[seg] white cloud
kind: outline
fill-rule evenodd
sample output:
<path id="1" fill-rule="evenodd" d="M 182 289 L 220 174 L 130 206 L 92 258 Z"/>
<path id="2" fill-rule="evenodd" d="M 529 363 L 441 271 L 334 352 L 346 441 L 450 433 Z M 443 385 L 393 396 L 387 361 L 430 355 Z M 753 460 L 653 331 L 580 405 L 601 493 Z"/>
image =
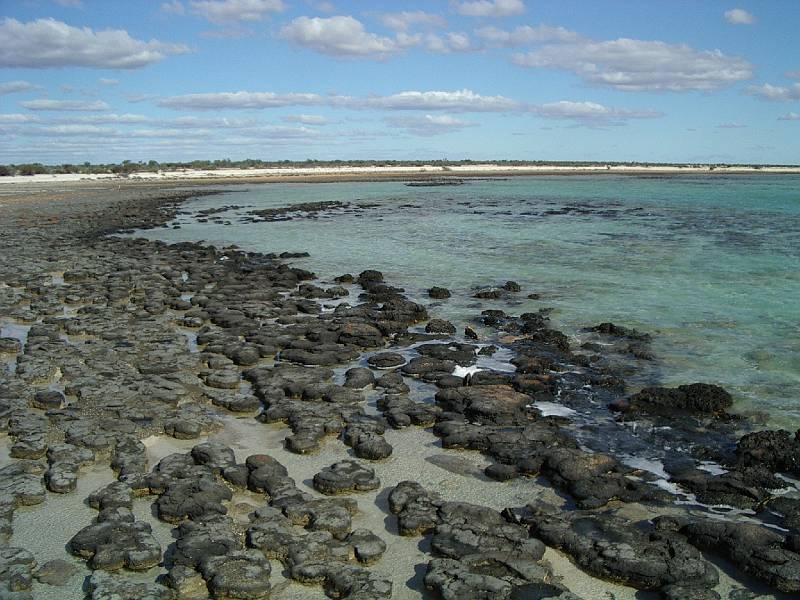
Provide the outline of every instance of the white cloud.
<path id="1" fill-rule="evenodd" d="M 727 22 L 736 25 L 749 25 L 755 23 L 755 17 L 742 8 L 735 8 L 725 12 L 724 16 Z"/>
<path id="2" fill-rule="evenodd" d="M 445 19 L 439 15 L 425 12 L 421 10 L 415 11 L 407 11 L 392 13 L 386 13 L 381 15 L 380 19 L 383 25 L 396 31 L 406 31 L 411 28 L 418 26 L 431 27 L 444 27 L 448 24 Z"/>
<path id="3" fill-rule="evenodd" d="M 759 86 L 750 86 L 745 90 L 749 94 L 758 97 L 764 100 L 773 101 L 793 101 L 800 100 L 800 83 L 796 83 L 786 87 L 773 85 L 766 83 Z"/>
<path id="4" fill-rule="evenodd" d="M 385 37 L 366 31 L 362 23 L 351 16 L 337 16 L 326 18 L 304 16 L 295 19 L 281 29 L 280 37 L 298 46 L 336 57 L 360 57 L 381 60 L 392 54 L 399 52 L 420 42 L 420 37 L 399 33 L 393 38 Z"/>
<path id="5" fill-rule="evenodd" d="M 177 54 L 189 52 L 185 46 L 165 43 L 154 40 L 146 42 L 132 38 L 125 30 L 105 30 L 96 32 L 89 28 L 77 28 L 53 19 L 44 19 L 23 23 L 12 18 L 5 18 L 0 25 L 0 67 L 40 68 L 63 67 L 80 67 L 134 69 L 162 60 L 169 54 Z"/>
<path id="6" fill-rule="evenodd" d="M 110 108 L 108 104 L 102 101 L 72 101 L 43 99 L 20 102 L 21 106 L 30 110 L 39 111 L 63 111 L 92 112 L 109 110 Z"/>
<path id="7" fill-rule="evenodd" d="M 427 34 L 423 37 L 422 41 L 426 49 L 431 52 L 444 54 L 458 52 L 471 52 L 480 49 L 473 45 L 468 35 L 461 32 L 450 32 L 442 36 L 435 34 Z"/>
<path id="8" fill-rule="evenodd" d="M 525 10 L 525 6 L 522 0 L 473 0 L 471 1 L 454 2 L 455 8 L 457 12 L 463 15 L 477 17 L 504 17 L 522 14 Z"/>
<path id="9" fill-rule="evenodd" d="M 477 94 L 469 89 L 454 91 L 408 91 L 388 96 L 372 96 L 365 99 L 350 99 L 347 107 L 394 110 L 411 110 L 465 112 L 504 112 L 517 110 L 521 107 L 520 103 L 502 96 L 484 96 Z"/>
<path id="10" fill-rule="evenodd" d="M 686 45 L 674 45 L 659 41 L 646 41 L 621 38 L 616 40 L 599 42 L 589 41 L 561 44 L 551 44 L 527 53 L 514 55 L 513 61 L 522 67 L 537 68 L 541 67 L 565 69 L 575 73 L 590 84 L 609 86 L 622 91 L 713 91 L 751 77 L 753 68 L 748 62 L 741 58 L 728 56 L 718 50 L 706 51 L 697 50 Z"/>
<path id="11" fill-rule="evenodd" d="M 66 124 L 67 125 L 57 125 L 28 129 L 25 133 L 33 135 L 64 136 L 91 136 L 95 137 L 100 136 L 105 137 L 118 136 L 122 134 L 119 131 L 109 128 L 90 125 Z"/>
<path id="12" fill-rule="evenodd" d="M 29 82 L 20 80 L 12 81 L 0 83 L 0 96 L 13 93 L 21 93 L 35 91 L 42 88 Z"/>
<path id="13" fill-rule="evenodd" d="M 62 6 L 66 7 L 79 8 L 83 6 L 82 0 L 55 0 L 56 3 Z"/>
<path id="14" fill-rule="evenodd" d="M 404 116 L 388 117 L 383 120 L 391 126 L 406 130 L 410 134 L 422 136 L 428 136 L 445 134 L 461 130 L 468 127 L 478 126 L 478 123 L 462 120 L 449 115 L 431 115 L 429 114 L 422 117 L 410 117 Z"/>
<path id="15" fill-rule="evenodd" d="M 544 25 L 539 25 L 535 27 L 524 25 L 509 31 L 492 26 L 483 27 L 475 30 L 476 35 L 487 43 L 494 46 L 513 47 L 552 42 L 574 42 L 583 39 L 580 34 L 561 27 L 555 27 Z"/>
<path id="16" fill-rule="evenodd" d="M 32 115 L 15 113 L 10 114 L 6 113 L 7 114 L 0 114 L 0 124 L 19 124 L 23 123 L 36 122 L 40 120 L 38 116 Z"/>
<path id="17" fill-rule="evenodd" d="M 300 115 L 287 115 L 280 118 L 285 122 L 292 123 L 298 123 L 306 125 L 325 125 L 330 122 L 326 117 L 319 115 L 298 114 Z"/>
<path id="18" fill-rule="evenodd" d="M 95 124 L 135 124 L 149 122 L 150 118 L 143 115 L 133 114 L 128 113 L 124 114 L 109 113 L 109 114 L 78 116 L 70 116 L 66 123 L 73 123 L 77 122 Z"/>
<path id="19" fill-rule="evenodd" d="M 174 109 L 205 110 L 234 109 L 260 109 L 290 106 L 321 105 L 325 103 L 325 97 L 315 94 L 294 93 L 286 94 L 277 94 L 269 92 L 250 92 L 240 91 L 234 92 L 191 94 L 169 97 L 157 101 L 158 106 Z"/>
<path id="20" fill-rule="evenodd" d="M 184 15 L 186 11 L 184 6 L 180 0 L 173 0 L 171 1 L 162 3 L 160 9 L 161 11 L 169 14 Z"/>
<path id="21" fill-rule="evenodd" d="M 157 101 L 158 106 L 178 110 L 263 109 L 293 106 L 322 106 L 358 110 L 410 110 L 464 112 L 506 112 L 522 110 L 523 106 L 517 101 L 501 96 L 484 96 L 467 89 L 452 91 L 407 91 L 387 96 L 378 96 L 356 97 L 337 95 L 324 96 L 312 93 L 298 93 L 278 94 L 270 92 L 231 92 L 192 94 L 163 98 Z"/>
<path id="22" fill-rule="evenodd" d="M 789 112 L 779 117 L 778 120 L 789 121 L 800 121 L 800 114 L 793 112 Z"/>
<path id="23" fill-rule="evenodd" d="M 286 8 L 282 0 L 194 0 L 189 3 L 193 11 L 212 23 L 221 24 L 242 21 L 260 21 L 270 12 L 282 12 Z"/>
<path id="24" fill-rule="evenodd" d="M 748 126 L 739 122 L 726 122 L 717 125 L 716 127 L 720 129 L 740 129 L 745 128 Z"/>
<path id="25" fill-rule="evenodd" d="M 102 85 L 107 86 L 114 86 L 119 84 L 119 80 L 118 79 L 106 78 L 101 78 L 97 81 Z"/>
<path id="26" fill-rule="evenodd" d="M 541 117 L 572 121 L 584 125 L 621 125 L 632 119 L 662 118 L 663 113 L 651 110 L 637 110 L 607 107 L 601 104 L 592 102 L 577 102 L 565 100 L 531 107 L 531 112 Z"/>

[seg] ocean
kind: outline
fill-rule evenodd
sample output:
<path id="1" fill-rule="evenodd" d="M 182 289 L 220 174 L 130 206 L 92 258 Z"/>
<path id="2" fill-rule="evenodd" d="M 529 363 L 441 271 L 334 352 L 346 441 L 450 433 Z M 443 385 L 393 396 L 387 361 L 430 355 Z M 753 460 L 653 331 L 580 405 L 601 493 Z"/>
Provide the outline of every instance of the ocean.
<path id="1" fill-rule="evenodd" d="M 369 268 L 381 270 L 389 283 L 405 288 L 408 296 L 430 305 L 433 316 L 450 319 L 461 329 L 489 307 L 515 314 L 552 307 L 551 323 L 580 342 L 585 327 L 608 321 L 654 334 L 654 361 L 632 361 L 631 386 L 674 385 L 699 381 L 722 385 L 734 395 L 737 412 L 755 415 L 774 426 L 800 428 L 800 175 L 640 176 L 547 176 L 470 180 L 459 186 L 410 187 L 401 182 L 360 182 L 239 185 L 225 187 L 226 193 L 187 202 L 171 227 L 140 232 L 135 235 L 172 242 L 198 241 L 262 252 L 310 252 L 309 258 L 291 260 L 294 265 L 313 270 L 323 281 Z M 340 201 L 350 206 L 308 216 L 268 222 L 245 222 L 249 211 L 323 201 Z M 523 291 L 504 300 L 477 300 L 472 297 L 477 289 L 509 280 L 519 282 Z M 449 288 L 454 296 L 444 301 L 430 301 L 425 290 L 435 285 Z M 197 213 L 224 206 L 236 206 L 210 216 Z"/>

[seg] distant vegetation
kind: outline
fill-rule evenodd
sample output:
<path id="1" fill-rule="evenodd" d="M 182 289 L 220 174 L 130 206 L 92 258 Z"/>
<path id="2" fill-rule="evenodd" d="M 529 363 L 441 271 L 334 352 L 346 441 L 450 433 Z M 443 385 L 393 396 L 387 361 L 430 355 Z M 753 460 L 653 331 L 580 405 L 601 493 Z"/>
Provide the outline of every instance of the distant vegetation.
<path id="1" fill-rule="evenodd" d="M 686 163 L 607 162 L 599 161 L 493 160 L 427 160 L 407 161 L 385 160 L 320 160 L 308 159 L 304 161 L 267 161 L 256 159 L 237 160 L 224 159 L 220 160 L 198 160 L 187 162 L 130 161 L 126 160 L 119 163 L 94 163 L 48 165 L 33 163 L 0 165 L 0 176 L 47 174 L 114 174 L 126 176 L 142 172 L 177 171 L 184 170 L 255 169 L 286 167 L 321 167 L 325 168 L 347 166 L 361 167 L 398 166 L 422 167 L 427 165 L 438 166 L 445 170 L 451 167 L 484 164 L 493 164 L 511 166 L 625 166 L 635 167 L 656 166 L 687 167 L 696 165 Z M 701 165 L 713 168 L 728 167 L 749 167 L 758 169 L 764 167 L 787 167 L 796 165 L 712 164 L 705 163 Z"/>

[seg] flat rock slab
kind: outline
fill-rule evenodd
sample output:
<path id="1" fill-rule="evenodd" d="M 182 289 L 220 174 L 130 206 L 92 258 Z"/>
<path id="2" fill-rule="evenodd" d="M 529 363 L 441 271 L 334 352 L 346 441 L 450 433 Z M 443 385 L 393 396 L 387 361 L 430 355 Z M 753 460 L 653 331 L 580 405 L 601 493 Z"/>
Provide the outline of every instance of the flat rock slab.
<path id="1" fill-rule="evenodd" d="M 325 468 L 314 476 L 313 483 L 315 489 L 324 494 L 331 495 L 374 490 L 380 488 L 380 481 L 373 469 L 352 460 L 343 460 Z"/>

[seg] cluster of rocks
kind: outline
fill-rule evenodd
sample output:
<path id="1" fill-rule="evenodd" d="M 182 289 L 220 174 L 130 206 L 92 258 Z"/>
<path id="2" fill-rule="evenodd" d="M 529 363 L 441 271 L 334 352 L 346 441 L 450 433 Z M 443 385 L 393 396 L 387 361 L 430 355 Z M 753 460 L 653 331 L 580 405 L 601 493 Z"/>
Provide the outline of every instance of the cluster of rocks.
<path id="1" fill-rule="evenodd" d="M 542 542 L 530 536 L 526 527 L 506 520 L 501 514 L 489 508 L 469 503 L 444 501 L 438 494 L 427 490 L 417 483 L 404 480 L 393 489 L 389 497 L 390 510 L 396 515 L 399 534 L 407 536 L 430 535 L 431 553 L 435 555 L 429 562 L 424 580 L 426 587 L 437 592 L 443 600 L 456 600 L 462 598 L 495 598 L 504 599 L 528 597 L 556 598 L 560 600 L 579 600 L 554 578 L 552 572 L 542 560 L 546 548 Z"/>
<path id="2" fill-rule="evenodd" d="M 67 548 L 95 571 L 86 584 L 91 598 L 265 598 L 272 591 L 270 560 L 280 561 L 293 581 L 322 585 L 330 597 L 391 598 L 391 582 L 368 568 L 386 552 L 386 543 L 372 531 L 351 528 L 359 504 L 346 494 L 380 489 L 381 483 L 369 464 L 349 459 L 324 468 L 312 480 L 321 498 L 299 488 L 284 466 L 268 455 L 252 455 L 240 464 L 230 448 L 214 442 L 197 443 L 189 453 L 168 455 L 151 469 L 143 439 L 154 434 L 194 440 L 217 431 L 227 413 L 288 425 L 285 447 L 298 455 L 319 451 L 326 439 L 339 439 L 359 460 L 380 461 L 394 453 L 384 434 L 389 428 L 432 427 L 444 448 L 479 450 L 494 461 L 484 472 L 492 480 L 543 476 L 579 509 L 532 506 L 504 511 L 444 499 L 410 481 L 396 486 L 389 497 L 401 535 L 429 535 L 432 552 L 424 583 L 443 598 L 573 597 L 542 560 L 546 545 L 560 549 L 591 574 L 673 598 L 713 599 L 717 573 L 701 552 L 716 554 L 779 591 L 798 592 L 800 498 L 774 492 L 789 485 L 783 474 L 800 476 L 800 432 L 760 431 L 736 438 L 746 423 L 728 412 L 733 400 L 721 387 L 705 384 L 645 389 L 630 395 L 612 357 L 652 358 L 649 335 L 606 322 L 590 329 L 591 340 L 576 348 L 569 336 L 550 327 L 547 309 L 514 317 L 495 309 L 482 311 L 482 330 L 515 337 L 513 372 L 474 368 L 494 347 L 458 341 L 454 323 L 429 317 L 427 310 L 372 269 L 321 284 L 311 272 L 281 262 L 304 254 L 265 255 L 188 243 L 174 244 L 102 237 L 107 231 L 164 226 L 188 194 L 176 192 L 109 205 L 80 200 L 60 211 L 51 224 L 27 228 L 24 215 L 3 224 L 0 239 L 0 309 L 13 321 L 26 324 L 27 338 L 0 338 L 0 358 L 10 369 L 0 369 L 0 430 L 8 432 L 11 463 L 0 468 L 0 542 L 10 542 L 17 507 L 42 503 L 48 493 L 74 494 L 83 469 L 94 463 L 109 464 L 117 479 L 87 498 L 98 517 L 74 535 Z M 691 451 L 665 454 L 664 466 L 672 482 L 701 502 L 748 508 L 765 521 L 781 521 L 783 533 L 755 523 L 666 516 L 649 523 L 632 522 L 609 511 L 615 503 L 643 502 L 658 507 L 673 500 L 652 474 L 629 467 L 610 451 L 597 447 L 564 418 L 542 415 L 540 402 L 556 402 L 583 412 L 610 406 L 617 421 L 650 423 L 637 438 L 655 446 L 681 446 Z M 0 554 L 0 593 L 29 593 L 35 580 L 58 584 L 58 565 L 40 566 L 24 548 L 5 547 Z M 261 211 L 252 219 L 275 220 L 365 210 L 368 206 L 321 202 Z M 174 526 L 175 545 L 162 549 L 148 523 L 134 516 L 134 501 L 147 497 L 158 519 Z M 265 503 L 243 520 L 229 509 L 236 493 L 258 494 Z M 145 583 L 113 574 L 122 570 L 147 570 L 157 565 L 169 571 L 162 581 Z M 512 281 L 476 292 L 479 299 L 502 299 L 522 290 Z M 450 291 L 435 286 L 427 292 L 432 299 L 449 298 Z M 721 473 L 701 468 L 706 459 L 722 464 Z M 422 401 L 411 387 L 432 389 Z M 214 209 L 200 218 L 221 220 Z M 425 322 L 425 333 L 408 328 Z"/>

